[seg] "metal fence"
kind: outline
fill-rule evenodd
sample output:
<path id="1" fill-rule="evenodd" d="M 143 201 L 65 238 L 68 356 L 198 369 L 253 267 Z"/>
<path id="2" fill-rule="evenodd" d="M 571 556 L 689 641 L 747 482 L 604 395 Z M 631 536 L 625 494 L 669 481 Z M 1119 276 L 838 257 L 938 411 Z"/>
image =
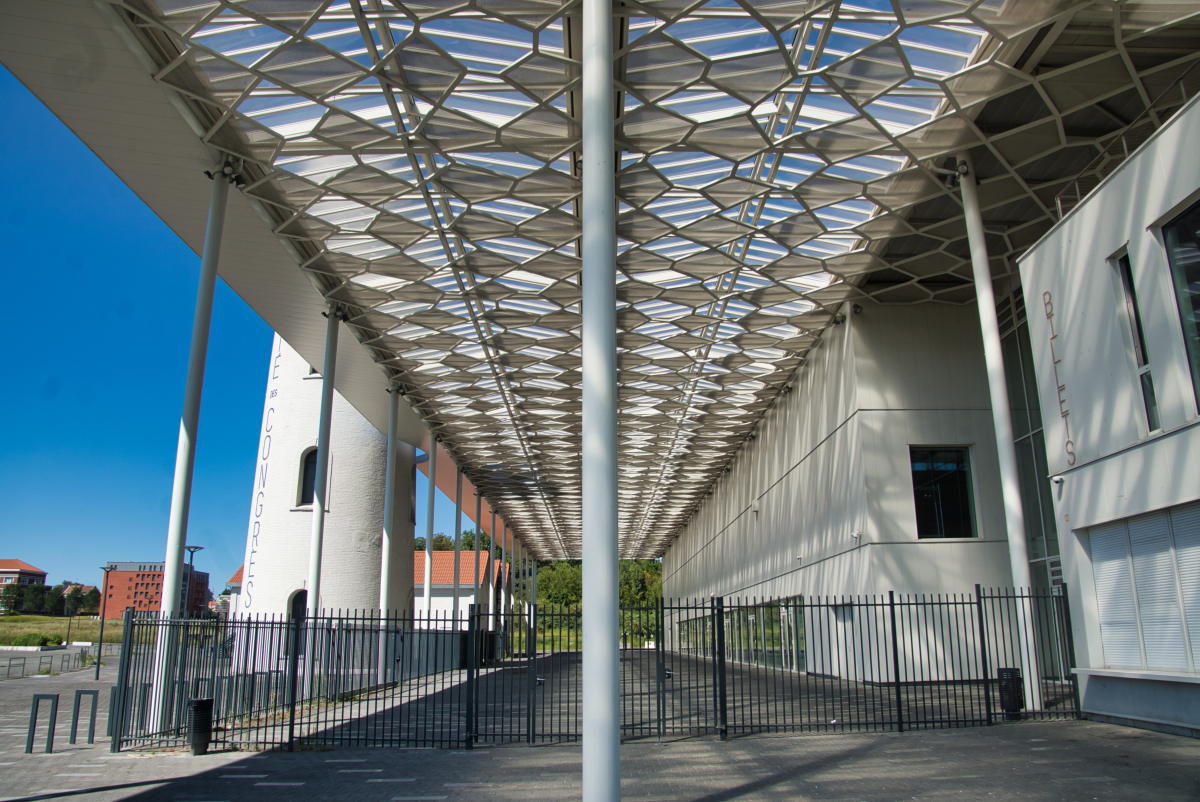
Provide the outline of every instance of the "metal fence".
<path id="1" fill-rule="evenodd" d="M 672 601 L 621 611 L 621 718 L 625 740 L 713 735 L 724 738 L 758 732 L 878 731 L 982 725 L 1027 718 L 1075 718 L 1078 710 L 1066 595 L 1061 593 L 979 589 L 972 595 Z M 188 698 L 212 698 L 215 741 L 240 748 L 303 748 L 319 745 L 370 745 L 470 747 L 477 743 L 577 741 L 581 731 L 582 619 L 578 609 L 544 605 L 490 615 L 471 606 L 459 630 L 445 617 L 381 617 L 375 612 L 328 614 L 307 620 L 257 619 L 170 619 L 128 615 L 115 702 L 113 749 L 184 744 Z"/>

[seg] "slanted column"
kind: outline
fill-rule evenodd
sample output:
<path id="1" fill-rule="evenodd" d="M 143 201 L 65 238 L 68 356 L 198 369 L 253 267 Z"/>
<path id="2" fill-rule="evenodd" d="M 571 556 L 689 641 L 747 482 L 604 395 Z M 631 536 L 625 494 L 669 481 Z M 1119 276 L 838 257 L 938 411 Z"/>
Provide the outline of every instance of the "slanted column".
<path id="1" fill-rule="evenodd" d="M 958 154 L 957 161 L 983 344 L 996 442 L 1012 579 L 1015 588 L 1028 590 L 1032 586 L 1016 453 L 995 297 L 973 163 L 967 151 Z M 1024 669 L 1023 674 L 1027 704 L 1030 709 L 1041 709 L 1041 683 L 1037 680 L 1038 664 L 1032 638 L 1033 616 L 1023 603 L 1017 602 L 1017 625 Z"/>
<path id="2" fill-rule="evenodd" d="M 431 619 L 432 592 L 431 588 L 432 580 L 432 542 L 435 524 L 434 519 L 436 496 L 436 475 L 438 444 L 437 439 L 431 434 L 430 439 L 427 505 L 424 573 L 423 596 L 423 612 L 427 625 Z"/>
<path id="3" fill-rule="evenodd" d="M 460 608 L 460 570 L 462 499 L 462 472 L 461 467 L 456 466 L 455 512 L 454 539 L 453 578 L 452 626 L 456 630 L 460 628 L 459 612 Z"/>
<path id="4" fill-rule="evenodd" d="M 320 579 L 322 563 L 323 538 L 328 489 L 328 473 L 332 411 L 334 396 L 337 345 L 339 329 L 338 324 L 344 313 L 333 304 L 325 314 L 327 320 L 326 344 L 322 377 L 322 386 L 313 503 L 307 595 L 307 615 L 311 619 L 318 615 L 320 610 Z"/>
<path id="5" fill-rule="evenodd" d="M 184 557 L 205 366 L 229 185 L 236 178 L 232 165 L 226 164 L 213 178 L 207 225 L 201 260 L 176 458 L 165 556 L 160 610 L 164 617 L 175 617 L 180 611 Z"/>
<path id="6" fill-rule="evenodd" d="M 617 422 L 615 169 L 612 0 L 583 0 L 582 13 L 582 532 L 583 585 L 582 778 L 582 802 L 615 802 L 620 799 L 619 641 L 617 555 Z"/>

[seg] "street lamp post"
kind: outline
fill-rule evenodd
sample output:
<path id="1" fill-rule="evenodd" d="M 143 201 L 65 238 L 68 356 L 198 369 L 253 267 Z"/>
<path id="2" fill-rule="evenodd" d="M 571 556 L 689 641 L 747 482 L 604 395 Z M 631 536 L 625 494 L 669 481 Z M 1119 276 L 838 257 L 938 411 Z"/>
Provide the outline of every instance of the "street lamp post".
<path id="1" fill-rule="evenodd" d="M 114 565 L 100 566 L 105 575 L 102 584 L 102 603 L 100 629 L 97 647 L 95 680 L 99 682 L 100 666 L 100 659 L 102 655 L 103 647 L 103 636 L 106 610 L 107 592 L 107 585 L 109 573 L 117 567 Z"/>

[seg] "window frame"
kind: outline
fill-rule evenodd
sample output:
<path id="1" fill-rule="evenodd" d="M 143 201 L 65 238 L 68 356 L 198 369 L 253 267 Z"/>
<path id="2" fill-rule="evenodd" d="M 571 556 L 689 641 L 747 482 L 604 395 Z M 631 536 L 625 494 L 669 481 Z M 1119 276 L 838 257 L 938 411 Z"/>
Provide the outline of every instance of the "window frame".
<path id="1" fill-rule="evenodd" d="M 317 446 L 306 447 L 301 453 L 299 463 L 298 480 L 296 496 L 296 508 L 311 508 L 315 502 L 316 462 Z M 304 499 L 306 484 L 306 469 L 310 456 L 313 461 L 313 497 L 306 501 Z"/>
<path id="2" fill-rule="evenodd" d="M 1142 414 L 1139 418 L 1139 439 L 1163 431 L 1162 418 L 1151 358 L 1132 263 L 1127 244 L 1108 258 L 1116 299 L 1116 317 L 1124 322 L 1119 326 L 1127 355 L 1131 379 L 1142 401 Z"/>

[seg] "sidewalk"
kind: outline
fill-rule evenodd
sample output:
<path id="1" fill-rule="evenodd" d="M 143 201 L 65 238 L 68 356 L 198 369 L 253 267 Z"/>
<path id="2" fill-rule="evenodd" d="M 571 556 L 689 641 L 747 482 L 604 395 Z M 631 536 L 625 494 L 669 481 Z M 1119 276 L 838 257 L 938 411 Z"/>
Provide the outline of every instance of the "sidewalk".
<path id="1" fill-rule="evenodd" d="M 627 800 L 717 802 L 737 800 L 835 800 L 847 802 L 892 802 L 896 800 L 1004 800 L 1170 802 L 1196 799 L 1200 784 L 1200 740 L 1083 721 L 1010 724 L 992 727 L 877 735 L 753 736 L 722 743 L 705 739 L 669 743 L 639 742 L 622 747 L 623 795 Z M 19 680 L 0 684 L 0 800 L 181 801 L 417 800 L 461 802 L 568 800 L 580 798 L 580 748 L 575 746 L 477 748 L 473 750 L 343 749 L 291 753 L 217 753 L 195 758 L 182 752 L 109 754 L 107 738 L 99 737 L 95 746 L 66 744 L 75 687 L 99 687 L 102 701 L 97 733 L 103 735 L 108 693 L 116 666 L 107 666 L 98 685 L 78 674 Z M 44 755 L 44 723 L 31 756 L 23 753 L 30 698 L 33 692 L 61 693 L 55 753 Z"/>

